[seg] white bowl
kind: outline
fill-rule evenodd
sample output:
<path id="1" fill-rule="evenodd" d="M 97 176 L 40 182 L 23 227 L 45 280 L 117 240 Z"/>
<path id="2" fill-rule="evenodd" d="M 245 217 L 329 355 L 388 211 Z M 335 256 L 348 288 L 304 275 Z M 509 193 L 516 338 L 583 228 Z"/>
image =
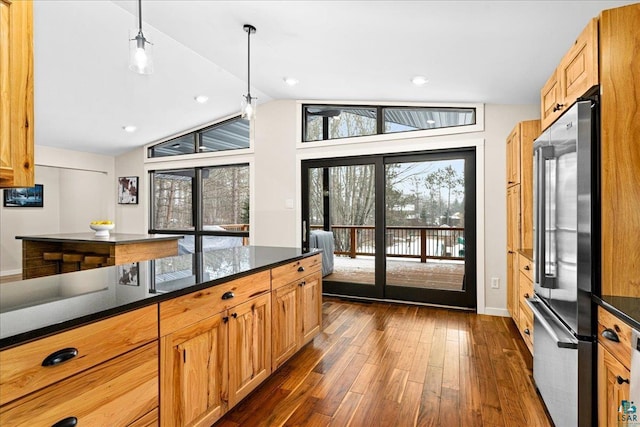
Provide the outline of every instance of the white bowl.
<path id="1" fill-rule="evenodd" d="M 115 226 L 115 224 L 90 224 L 90 228 L 96 232 L 94 237 L 108 237 L 109 235 L 109 231 L 113 229 Z"/>

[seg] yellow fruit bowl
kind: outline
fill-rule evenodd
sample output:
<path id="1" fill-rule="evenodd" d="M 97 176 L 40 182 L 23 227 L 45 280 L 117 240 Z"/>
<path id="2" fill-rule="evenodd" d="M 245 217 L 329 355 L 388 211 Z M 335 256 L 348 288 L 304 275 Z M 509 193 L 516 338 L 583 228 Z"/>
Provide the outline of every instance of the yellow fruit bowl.
<path id="1" fill-rule="evenodd" d="M 95 237 L 108 237 L 109 235 L 109 231 L 113 229 L 114 229 L 115 225 L 114 223 L 107 224 L 101 223 L 90 223 L 90 228 L 95 231 Z"/>

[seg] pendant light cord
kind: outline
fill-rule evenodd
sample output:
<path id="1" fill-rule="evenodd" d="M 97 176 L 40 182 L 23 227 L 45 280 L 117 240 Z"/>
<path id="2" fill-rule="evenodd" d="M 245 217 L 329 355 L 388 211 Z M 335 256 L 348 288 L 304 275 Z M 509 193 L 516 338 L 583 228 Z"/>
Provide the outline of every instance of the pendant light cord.
<path id="1" fill-rule="evenodd" d="M 139 17 L 139 32 L 141 35 L 142 31 L 142 11 L 141 4 L 142 0 L 140 0 L 138 1 Z"/>
<path id="2" fill-rule="evenodd" d="M 248 34 L 248 75 L 247 82 L 248 86 L 247 93 L 249 99 L 247 100 L 249 104 L 251 102 L 250 89 L 250 44 L 251 28 L 248 28 L 247 32 Z"/>

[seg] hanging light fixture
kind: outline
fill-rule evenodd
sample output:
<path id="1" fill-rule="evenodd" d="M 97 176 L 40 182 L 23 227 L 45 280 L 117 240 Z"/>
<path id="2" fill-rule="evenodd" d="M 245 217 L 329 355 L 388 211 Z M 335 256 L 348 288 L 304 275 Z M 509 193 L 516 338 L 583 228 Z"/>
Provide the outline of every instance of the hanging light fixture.
<path id="1" fill-rule="evenodd" d="M 142 0 L 138 0 L 138 21 L 139 25 L 137 30 L 131 30 L 129 48 L 129 67 L 131 70 L 140 74 L 152 74 L 153 72 L 152 43 L 145 38 L 142 31 L 142 8 L 141 4 Z"/>
<path id="2" fill-rule="evenodd" d="M 256 29 L 253 25 L 245 24 L 243 27 L 244 31 L 248 34 L 248 56 L 247 87 L 247 94 L 242 96 L 241 109 L 241 115 L 243 119 L 251 120 L 255 117 L 256 107 L 256 98 L 251 96 L 250 91 L 250 35 L 256 33 Z"/>

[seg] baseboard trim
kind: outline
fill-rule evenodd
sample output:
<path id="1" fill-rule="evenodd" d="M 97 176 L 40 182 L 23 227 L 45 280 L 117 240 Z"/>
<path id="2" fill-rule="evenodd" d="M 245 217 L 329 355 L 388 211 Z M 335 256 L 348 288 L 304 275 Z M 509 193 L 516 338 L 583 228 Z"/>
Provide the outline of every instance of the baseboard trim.
<path id="1" fill-rule="evenodd" d="M 503 308 L 485 307 L 484 312 L 483 314 L 502 317 L 510 317 L 510 314 L 508 310 Z"/>
<path id="2" fill-rule="evenodd" d="M 15 270 L 8 270 L 0 271 L 0 277 L 17 275 L 21 275 L 22 274 L 22 270 L 21 269 L 17 269 Z"/>

